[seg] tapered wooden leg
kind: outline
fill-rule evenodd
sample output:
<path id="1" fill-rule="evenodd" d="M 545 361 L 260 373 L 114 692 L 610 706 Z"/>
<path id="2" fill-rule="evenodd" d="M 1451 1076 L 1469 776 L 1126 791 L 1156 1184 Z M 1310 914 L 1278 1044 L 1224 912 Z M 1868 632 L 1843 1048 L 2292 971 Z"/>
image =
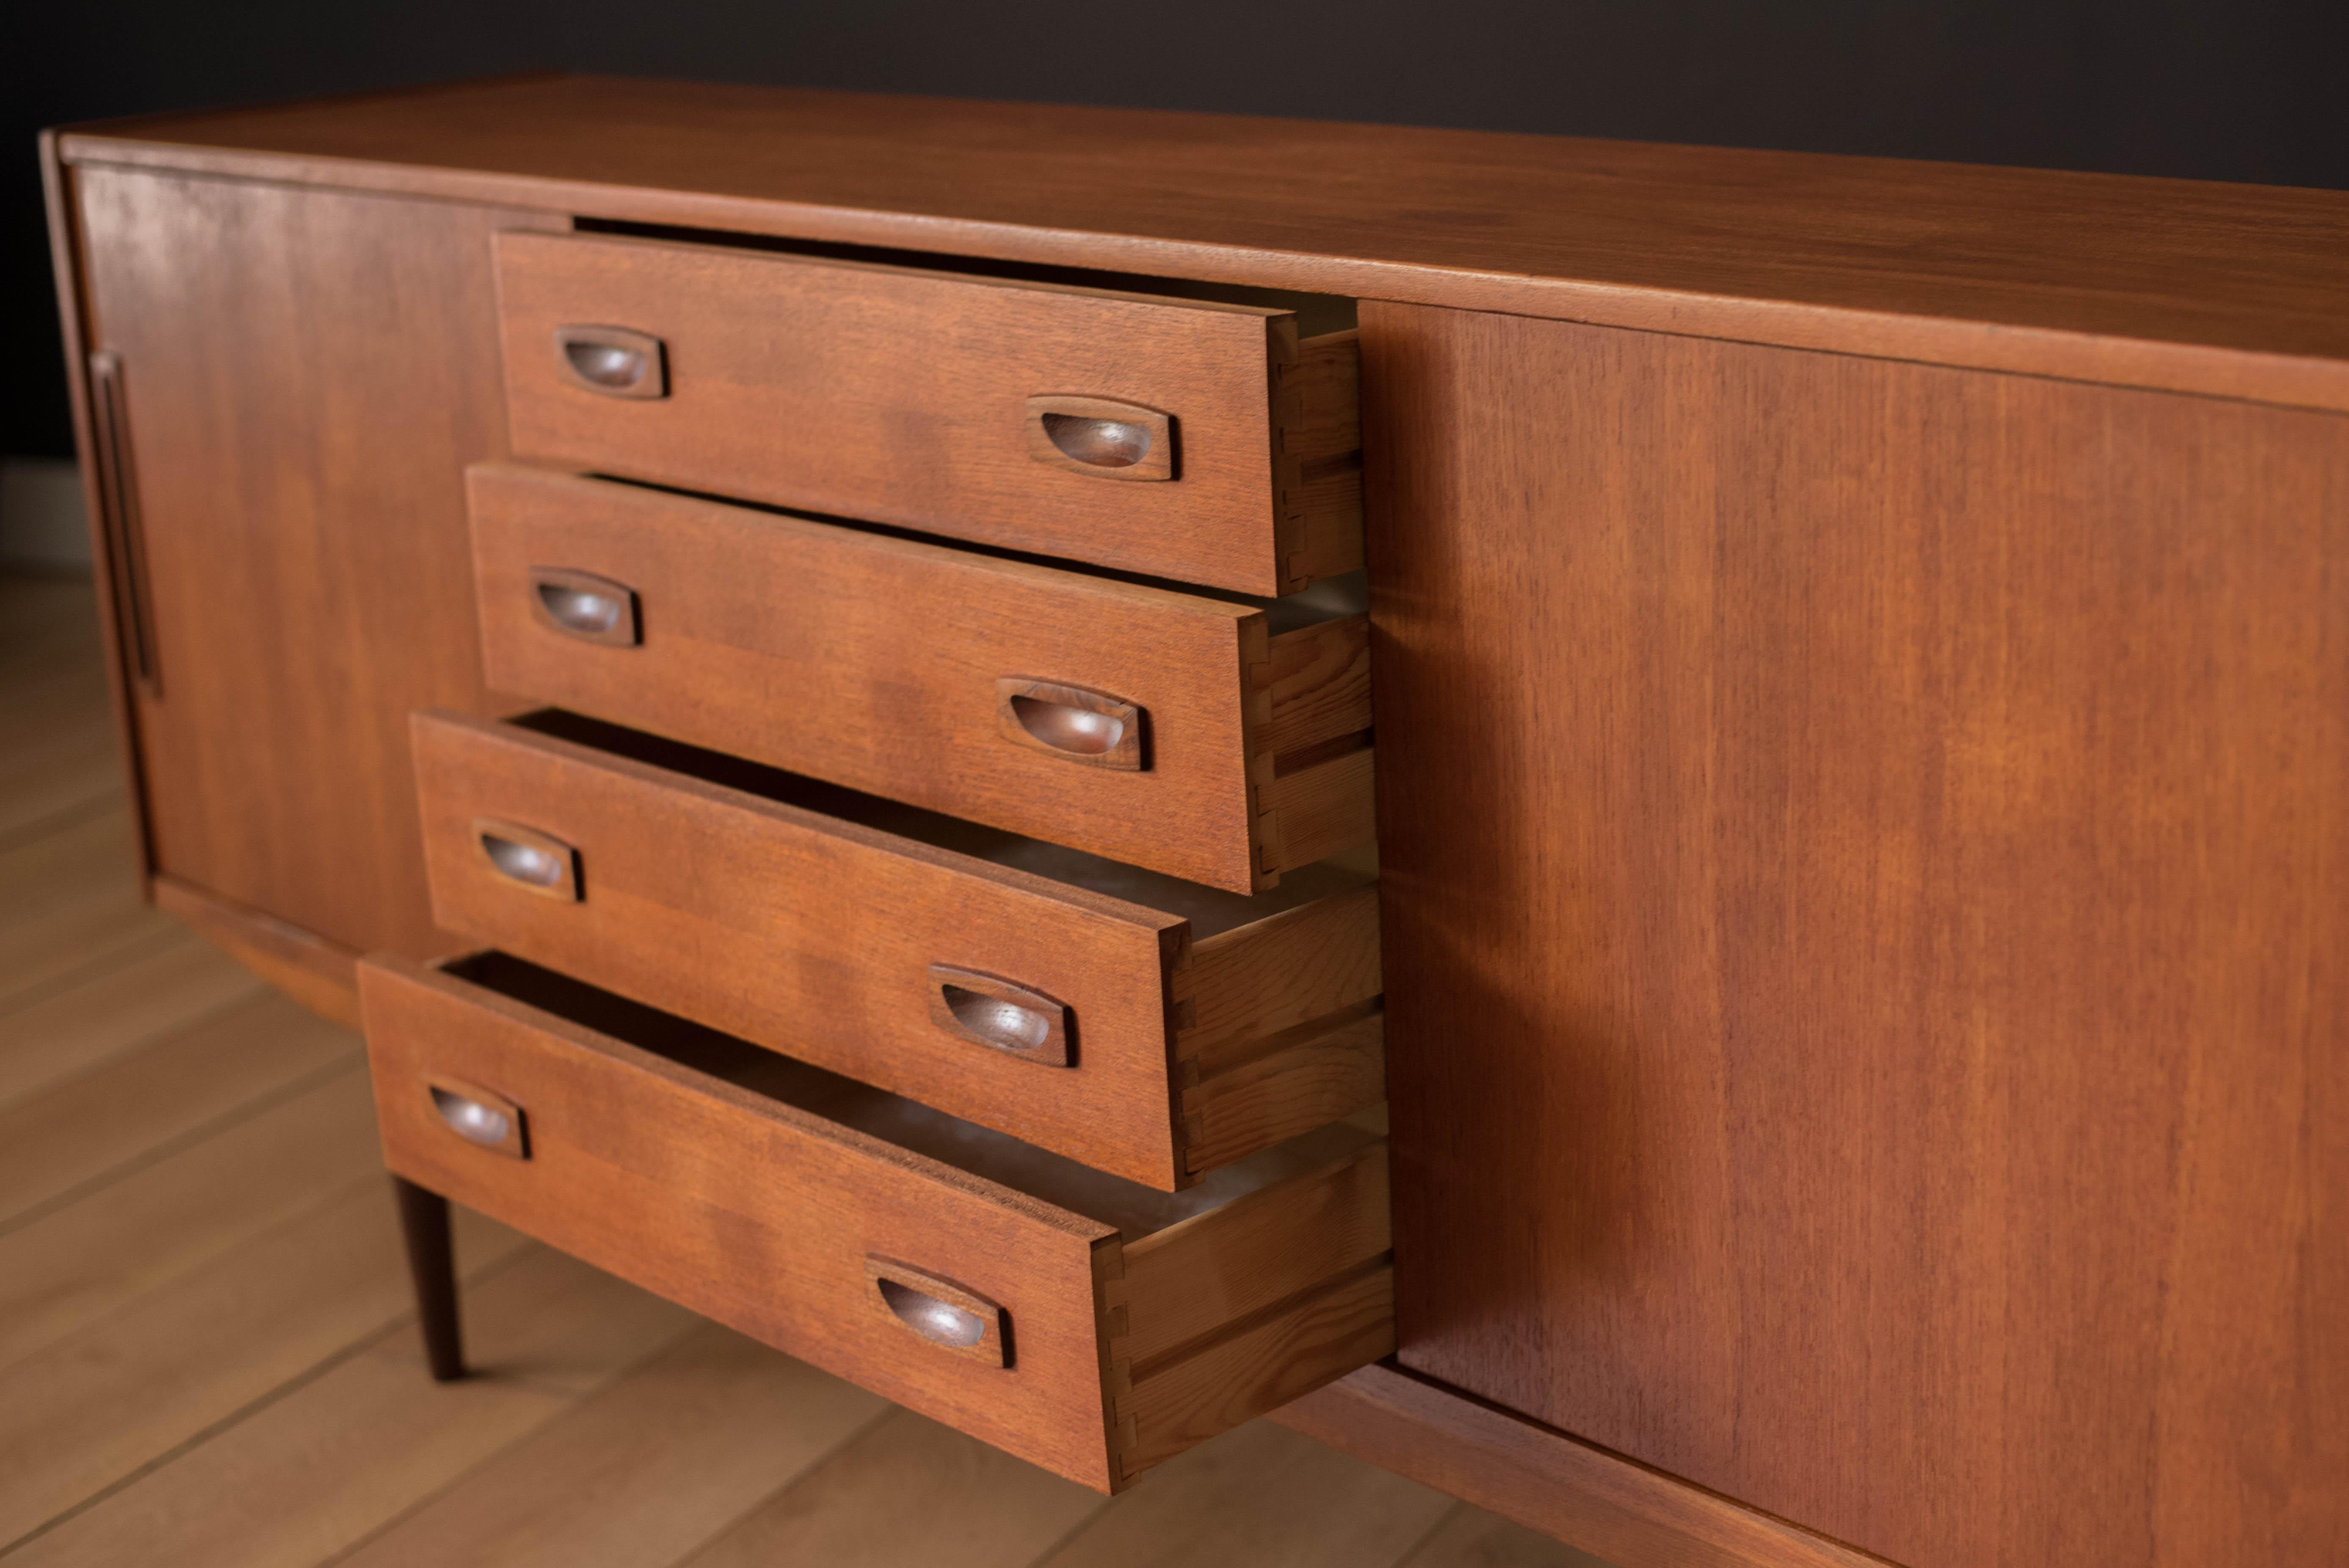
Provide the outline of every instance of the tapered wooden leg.
<path id="1" fill-rule="evenodd" d="M 443 1383 L 462 1377 L 464 1371 L 449 1202 L 442 1196 L 395 1176 L 392 1179 L 398 1205 L 419 1317 L 431 1376 Z"/>

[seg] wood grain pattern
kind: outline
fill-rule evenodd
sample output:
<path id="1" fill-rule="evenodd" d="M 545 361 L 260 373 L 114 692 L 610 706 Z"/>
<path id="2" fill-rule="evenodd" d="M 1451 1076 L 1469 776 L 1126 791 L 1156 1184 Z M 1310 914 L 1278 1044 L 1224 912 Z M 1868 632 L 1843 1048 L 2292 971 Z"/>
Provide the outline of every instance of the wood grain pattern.
<path id="1" fill-rule="evenodd" d="M 1207 966 L 1189 974 L 1182 959 L 1194 927 L 1182 901 L 1164 909 L 1094 892 L 1076 875 L 1050 877 L 520 728 L 446 715 L 417 720 L 415 751 L 436 919 L 520 955 L 1156 1187 L 1185 1185 L 1205 1169 L 1182 1149 L 1169 1019 L 1177 992 L 1226 1036 L 1245 1042 L 1364 1004 L 1377 994 L 1375 899 L 1352 875 L 1332 867 L 1323 882 L 1299 873 L 1273 901 L 1223 898 L 1226 917 L 1247 921 L 1206 940 Z M 1058 1002 L 1073 1019 L 1074 1066 L 1049 1068 L 979 1044 L 936 1021 L 935 965 L 996 977 Z M 485 815 L 523 822 L 580 848 L 584 900 L 560 905 L 513 886 L 482 857 L 471 824 Z M 1234 1158 L 1306 1128 L 1295 1120 L 1330 1082 L 1322 1060 L 1297 1060 L 1297 1085 L 1269 1076 L 1233 1094 L 1275 1110 L 1227 1105 L 1227 1125 L 1258 1136 L 1222 1137 L 1199 1158 Z M 1346 903 L 1334 918 L 1313 919 L 1281 905 L 1333 886 Z M 1121 880 L 1135 898 L 1180 894 L 1179 888 Z M 1016 862 L 1023 851 L 1014 840 L 990 851 Z"/>
<path id="2" fill-rule="evenodd" d="M 1274 1411 L 1270 1420 L 1601 1557 L 1615 1568 L 1884 1568 L 1884 1560 L 1848 1548 L 1383 1363 L 1364 1368 Z"/>
<path id="3" fill-rule="evenodd" d="M 12 1542 L 44 1521 L 115 1486 L 361 1338 L 373 1336 L 398 1320 L 409 1296 L 389 1199 L 380 1175 L 371 1173 L 323 1203 L 233 1248 L 0 1372 L 0 1536 Z M 525 1243 L 512 1232 L 460 1214 L 460 1241 L 476 1272 Z M 411 1376 L 429 1389 L 419 1359 Z"/>
<path id="4" fill-rule="evenodd" d="M 1366 842 L 1375 835 L 1374 752 L 1365 743 L 1293 773 L 1265 767 L 1259 753 L 1257 787 L 1258 853 L 1266 867 L 1308 866 Z"/>
<path id="5" fill-rule="evenodd" d="M 8 845 L 103 809 L 124 798 L 124 762 L 107 701 L 109 690 L 98 636 L 92 623 L 97 597 L 88 579 L 16 576 L 0 579 L 0 724 L 11 738 L 0 760 L 0 845 Z M 142 861 L 136 854 L 128 859 L 134 871 Z"/>
<path id="6" fill-rule="evenodd" d="M 1363 566 L 1359 341 L 1352 329 L 1299 338 L 1294 321 L 1276 327 L 1272 356 L 1273 462 L 1277 546 L 1283 583 L 1300 588 L 1314 581 L 1358 571 Z"/>
<path id="7" fill-rule="evenodd" d="M 405 714 L 416 706 L 484 706 L 467 589 L 462 465 L 502 452 L 489 234 L 541 220 L 525 213 L 95 169 L 72 172 L 89 349 L 119 357 L 165 695 L 133 698 L 153 864 L 164 872 L 352 950 L 440 950 L 425 906 L 412 798 L 405 788 Z"/>
<path id="8" fill-rule="evenodd" d="M 402 554 L 450 536 L 445 472 L 498 448 L 479 348 L 448 349 L 450 319 L 481 321 L 487 230 L 595 213 L 1507 307 L 1527 315 L 1474 323 L 1374 305 L 1363 334 L 1384 469 L 1378 619 L 1381 731 L 1410 752 L 1387 804 L 1403 1160 L 1406 1356 L 1629 1454 L 1920 1565 L 2328 1563 L 2349 1551 L 2344 1334 L 2342 993 L 2328 933 L 2343 885 L 2344 700 L 2337 602 L 2349 457 L 2335 417 L 1695 341 L 1695 332 L 2349 409 L 2342 198 L 1707 151 L 570 82 L 424 94 L 316 111 L 182 119 L 152 140 L 69 139 L 59 244 L 88 274 L 70 327 L 121 362 L 167 684 L 140 711 L 158 865 L 219 904 L 289 919 L 326 953 L 437 943 L 401 861 L 398 713 L 410 701 L 487 701 L 445 636 L 450 569 Z M 1193 985 L 1164 981 L 1184 1094 L 1166 1134 L 1171 1185 L 1215 1140 L 1212 1100 L 1315 1040 L 1335 1090 L 1310 1113 L 1369 1088 L 1365 1005 L 1181 1053 Z M 1371 808 L 1370 758 L 1345 732 L 1248 755 L 1259 855 L 1351 841 Z M 72 893 L 56 922 L 0 918 L 13 1000 L 147 940 L 125 896 Z M 125 171 L 106 158 L 424 191 L 505 205 L 496 213 Z M 1268 453 L 1278 564 L 1309 558 L 1317 485 L 1301 444 Z M 1036 147 L 1041 126 L 1169 160 L 1139 195 Z M 1213 1353 L 1288 1368 L 1278 1313 L 1216 1338 Z M 298 614 L 216 636 L 221 604 L 274 603 L 295 584 Z M 636 140 L 563 140 L 562 114 L 617 111 Z M 1305 169 L 1379 152 L 1379 199 Z M 1283 361 L 1273 327 L 1268 396 L 1307 401 L 1308 355 Z M 60 868 L 129 839 L 116 822 L 57 852 Z M 169 140 L 243 135 L 292 150 L 255 156 Z M 1671 337 L 1529 320 L 1542 312 L 1664 329 Z M 1350 649 L 1306 660 L 1348 686 Z"/>
<path id="9" fill-rule="evenodd" d="M 184 929 L 166 929 L 128 953 L 107 971 L 0 1014 L 0 1108 L 45 1090 L 143 1044 L 178 1022 L 249 1000 L 262 989 L 256 978 Z"/>
<path id="10" fill-rule="evenodd" d="M 415 746 L 436 917 L 452 928 L 621 992 L 1140 1179 L 1174 1184 L 1164 979 L 1186 929 L 1181 919 L 1019 873 L 544 736 L 473 720 L 419 718 Z M 942 962 L 1006 979 L 1060 1001 L 1075 1016 L 1077 1066 L 1049 1070 L 977 1045 L 934 1022 L 930 965 Z M 523 819 L 581 847 L 585 899 L 563 907 L 511 888 L 480 856 L 469 824 L 483 812 Z"/>
<path id="11" fill-rule="evenodd" d="M 78 476 L 85 497 L 99 493 L 97 433 L 89 394 L 82 223 L 77 205 L 75 176 L 65 166 L 58 133 L 45 130 L 39 140 L 39 159 L 60 332 L 64 348 L 70 416 L 76 440 Z M 122 606 L 114 587 L 122 566 L 114 557 L 112 538 L 96 513 L 85 507 L 94 574 L 108 588 L 96 596 L 98 634 L 116 747 L 116 767 L 137 821 L 136 864 L 142 897 L 153 861 L 153 848 L 143 808 L 142 764 L 129 695 L 129 674 L 124 657 Z"/>
<path id="12" fill-rule="evenodd" d="M 1124 1245 L 1121 1300 L 1129 1307 L 1122 1354 L 1145 1370 L 1225 1327 L 1280 1306 L 1320 1282 L 1350 1275 L 1392 1250 L 1385 1147 L 1366 1137 L 1342 1141 L 1333 1154 L 1276 1191 L 1255 1191 Z"/>
<path id="13" fill-rule="evenodd" d="M 1319 1021 L 1342 1017 L 1382 993 L 1379 895 L 1372 885 L 1351 888 L 1260 919 L 1202 937 L 1191 944 L 1173 982 L 1178 1056 L 1197 1063 L 1201 1075 L 1211 1075 L 1244 1058 L 1262 1042 Z"/>
<path id="14" fill-rule="evenodd" d="M 1278 1563 L 1286 1568 L 1384 1568 L 1405 1562 L 1410 1550 L 1449 1510 L 1448 1499 L 1399 1477 L 1350 1467 L 1340 1454 L 1268 1424 L 1257 1421 L 1196 1448 L 1156 1471 L 1150 1480 L 1102 1511 L 1038 1568 L 1215 1568 L 1217 1564 Z"/>
<path id="15" fill-rule="evenodd" d="M 807 1361 L 1091 1485 L 1107 1486 L 1106 1447 L 1100 1417 L 1092 1255 L 1115 1231 L 1016 1194 L 446 975 L 369 961 L 359 977 L 387 1159 L 396 1172 Z M 1008 1305 L 1018 1338 L 1015 1366 L 986 1367 L 905 1334 L 865 1279 L 864 1258 L 874 1253 L 917 1260 Z M 523 1106 L 538 1133 L 530 1160 L 512 1162 L 463 1144 L 438 1122 L 421 1085 L 426 1074 L 460 1065 Z"/>
<path id="16" fill-rule="evenodd" d="M 1345 455 L 1320 452 L 1340 423 L 1323 412 L 1289 456 L 1274 421 L 1285 404 L 1305 402 L 1281 378 L 1299 357 L 1293 317 L 1262 308 L 633 239 L 513 234 L 497 241 L 499 303 L 513 450 L 527 456 L 1270 597 L 1309 586 L 1288 569 L 1328 563 L 1333 575 L 1359 568 L 1361 552 L 1305 545 L 1344 531 L 1341 510 L 1305 482 L 1318 465 L 1346 469 Z M 1030 455 L 1028 399 L 1045 392 L 1139 404 L 1173 416 L 1180 462 L 1169 483 L 1115 483 Z M 663 341 L 669 363 L 668 392 L 658 399 L 615 398 L 577 384 L 554 346 L 557 328 L 576 322 L 619 322 Z M 1343 377 L 1299 372 L 1327 405 L 1337 400 Z M 1359 476 L 1351 483 L 1350 527 L 1360 533 Z M 1328 352 L 1350 356 L 1350 337 Z"/>
<path id="17" fill-rule="evenodd" d="M 1407 1568 L 1609 1568 L 1594 1557 L 1495 1516 L 1461 1504 L 1412 1552 Z"/>
<path id="18" fill-rule="evenodd" d="M 557 1420 L 495 1455 L 343 1560 L 354 1568 L 632 1568 L 678 1563 L 733 1520 L 889 1411 L 878 1398 L 713 1324 L 704 1324 Z"/>
<path id="19" fill-rule="evenodd" d="M 1123 1434 L 1118 1459 L 1130 1479 L 1195 1445 L 1394 1351 L 1394 1269 L 1383 1262 L 1345 1280 L 1329 1283 L 1239 1326 L 1179 1359 L 1133 1375 L 1130 1396 L 1121 1396 L 1116 1408 L 1132 1425 Z"/>
<path id="20" fill-rule="evenodd" d="M 155 941 L 170 924 L 140 903 L 136 870 L 137 824 L 122 803 L 111 802 L 107 809 L 0 849 L 0 884 L 10 888 L 12 897 L 0 909 L 0 1011 L 25 1005 Z"/>
<path id="21" fill-rule="evenodd" d="M 1372 1135 L 1333 1128 L 1342 1156 L 1278 1150 L 1194 1199 L 1164 1199 L 976 1128 L 572 985 L 528 976 L 503 959 L 446 973 L 388 957 L 362 963 L 360 982 L 386 1155 L 394 1171 L 904 1404 L 1096 1489 L 1113 1491 L 1154 1462 L 1385 1353 L 1393 1338 L 1382 1183 L 1359 1169 L 1384 1149 Z M 873 1259 L 890 1259 L 1001 1308 L 1011 1355 L 978 1358 L 907 1333 L 873 1286 Z M 523 1107 L 534 1128 L 529 1159 L 515 1161 L 468 1145 L 441 1125 L 424 1086 L 457 1065 Z M 1206 1314 L 1206 1332 L 1141 1364 L 1126 1349 L 1131 1325 L 1182 1317 L 1160 1294 L 1216 1291 L 1232 1315 Z M 1128 1277 L 1118 1223 L 1142 1226 L 1171 1257 Z M 526 993 L 664 1044 L 662 1054 L 509 993 Z M 910 1129 L 922 1148 L 874 1136 L 873 1128 Z M 1071 1199 L 1117 1224 L 1064 1207 Z"/>
<path id="22" fill-rule="evenodd" d="M 1295 1168 L 1277 1180 L 1128 1242 L 1102 1271 L 1107 1329 L 1103 1360 L 1116 1468 L 1129 1480 L 1199 1443 L 1392 1351 L 1393 1288 L 1384 1142 L 1371 1132 L 1342 1125 L 1277 1152 Z"/>
<path id="23" fill-rule="evenodd" d="M 1404 1363 L 1641 1461 L 1913 1566 L 2330 1563 L 2349 1552 L 2349 1237 L 2334 1201 L 2349 1186 L 2349 1000 L 2338 961 L 2349 790 L 2348 423 L 2336 416 L 1382 305 L 1362 317 L 1372 478 L 1384 907 Z M 1520 388 L 1496 413 L 1476 389 Z"/>
<path id="24" fill-rule="evenodd" d="M 1098 577 L 633 486 L 519 467 L 484 465 L 470 475 L 475 583 L 485 670 L 492 686 L 671 737 L 1237 891 L 1253 891 L 1307 861 L 1260 853 L 1249 787 L 1253 762 L 1371 728 L 1366 621 L 1355 616 L 1270 635 L 1263 610 L 1246 604 Z M 997 714 L 997 683 L 1015 675 L 1105 693 L 1144 710 L 1148 765 L 1135 773 L 1096 769 L 1006 738 Z M 601 648 L 549 628 L 538 611 L 533 573 L 554 565 L 625 583 L 641 607 L 641 645 Z"/>
<path id="25" fill-rule="evenodd" d="M 346 1191 L 381 1181 L 373 1109 L 364 1073 L 352 1070 L 274 1104 L 186 1147 L 168 1151 L 102 1187 L 0 1235 L 0 1366 L 23 1359 L 222 1253 Z"/>
<path id="26" fill-rule="evenodd" d="M 110 124 L 66 134 L 64 156 L 433 194 L 600 216 L 1317 291 L 2349 409 L 2349 194 L 2180 181 L 1462 131 L 560 76 Z"/>
<path id="27" fill-rule="evenodd" d="M 716 1537 L 699 1568 L 792 1557 L 895 1566 L 911 1552 L 943 1568 L 1017 1568 L 1053 1551 L 1096 1510 L 1141 1511 L 1106 1533 L 1121 1563 L 1221 1562 L 1235 1538 L 1350 1566 L 1400 1562 L 1420 1531 L 1381 1501 L 1433 1494 L 1303 1438 L 1254 1423 L 1174 1461 L 1113 1503 L 968 1438 L 902 1412 L 794 1482 L 792 1472 L 883 1402 L 710 1324 L 599 1393 L 580 1377 L 582 1353 L 621 1341 L 585 1331 L 645 1323 L 643 1296 L 457 1211 L 467 1276 L 470 1339 L 489 1397 L 431 1385 L 400 1308 L 398 1256 L 367 1075 L 352 1072 L 146 1157 L 0 1236 L 0 1484 L 9 1545 L 109 1511 L 71 1486 L 47 1493 L 63 1512 L 20 1509 L 21 1494 L 88 1465 L 130 1506 L 78 1542 L 109 1563 L 145 1560 L 160 1513 L 204 1552 L 237 1563 L 604 1567 L 675 1562 L 694 1541 Z M 176 921 L 152 915 L 150 940 L 78 969 L 29 1006 L 0 1002 L 0 1062 L 26 1069 L 36 1090 L 202 1016 L 253 992 L 250 977 L 225 992 L 162 982 L 185 969 L 233 979 L 240 971 Z M 0 580 L 0 712 L 63 675 L 57 728 L 105 732 L 107 692 L 88 584 Z M 43 808 L 49 779 L 9 771 L 0 758 L 0 819 L 47 836 L 82 818 Z M 577 1398 L 504 1448 L 515 1390 Z M 117 888 L 133 880 L 129 857 L 96 859 L 86 874 Z M 21 902 L 16 863 L 0 862 L 0 910 Z M 372 1260 L 368 1299 L 351 1290 L 354 1263 Z M 380 1367 L 357 1383 L 336 1374 L 357 1359 Z M 85 1102 L 86 1126 L 103 1127 L 109 1102 Z M 121 789 L 110 764 L 96 780 L 110 802 Z"/>
<path id="28" fill-rule="evenodd" d="M 256 909 L 224 899 L 168 873 L 150 876 L 150 888 L 158 908 L 185 922 L 224 952 L 317 1015 L 352 1029 L 357 1026 L 355 951 Z M 435 951 L 447 949 L 446 940 L 430 944 Z"/>
<path id="29" fill-rule="evenodd" d="M 1277 768 L 1297 772 L 1296 760 L 1312 749 L 1355 737 L 1372 727 L 1369 652 L 1370 630 L 1368 616 L 1349 614 L 1269 638 L 1260 662 L 1250 665 L 1248 675 L 1257 722 L 1248 749 L 1254 754 L 1272 757 Z"/>
<path id="30" fill-rule="evenodd" d="M 808 1476 L 785 1488 L 678 1568 L 768 1568 L 780 1563 L 823 1563 L 836 1568 L 894 1568 L 915 1563 L 928 1568 L 1028 1568 L 1104 1504 L 1096 1494 L 909 1412 L 890 1412 Z"/>
<path id="31" fill-rule="evenodd" d="M 306 1568 L 338 1556 L 693 1329 L 690 1314 L 557 1253 L 537 1250 L 472 1293 L 491 1375 L 441 1386 L 426 1378 L 403 1334 L 378 1333 L 361 1353 L 339 1360 L 212 1439 L 162 1461 L 12 1553 L 12 1568 L 108 1568 L 153 1558 L 156 1542 L 168 1542 L 170 1561 L 185 1568 Z M 262 1473 L 282 1479 L 266 1490 L 249 1482 Z"/>
<path id="32" fill-rule="evenodd" d="M 1235 1158 L 1377 1105 L 1386 1098 L 1383 1015 L 1374 1010 L 1333 1024 L 1325 1018 L 1291 1031 L 1248 1043 L 1245 1052 L 1226 1053 L 1209 1075 L 1193 1079 L 1207 1064 L 1177 1056 L 1185 1165 L 1193 1173 L 1207 1172 Z"/>
<path id="33" fill-rule="evenodd" d="M 264 991 L 0 1112 L 0 1223 L 16 1222 L 104 1174 L 267 1101 L 356 1068 L 353 1039 Z"/>

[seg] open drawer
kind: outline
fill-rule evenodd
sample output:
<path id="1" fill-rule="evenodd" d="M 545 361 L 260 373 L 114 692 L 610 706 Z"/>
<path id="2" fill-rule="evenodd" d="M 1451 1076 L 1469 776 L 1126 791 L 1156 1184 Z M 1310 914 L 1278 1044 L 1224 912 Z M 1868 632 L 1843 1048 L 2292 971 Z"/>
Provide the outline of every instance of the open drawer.
<path id="1" fill-rule="evenodd" d="M 1174 1190 L 1226 1164 L 1385 1098 L 1376 889 L 1369 863 L 1335 859 L 1292 873 L 1271 893 L 1234 895 L 553 710 L 503 723 L 444 713 L 418 714 L 411 727 L 425 856 L 435 919 L 442 928 L 1154 1187 Z"/>
<path id="2" fill-rule="evenodd" d="M 1351 331 L 1303 339 L 1288 311 L 613 235 L 504 233 L 495 245 L 511 441 L 516 454 L 693 490 L 765 501 L 1257 595 L 1282 596 L 1362 564 L 1358 349 Z"/>
<path id="3" fill-rule="evenodd" d="M 1170 590 L 623 483 L 512 465 L 480 464 L 468 472 L 475 579 L 486 678 L 490 687 L 1242 893 L 1373 837 L 1368 617 L 1327 611 L 1347 585 L 1264 605 Z"/>
<path id="4" fill-rule="evenodd" d="M 360 992 L 386 1160 L 393 1172 L 880 1394 L 1085 1484 L 1114 1491 L 1154 1463 L 1392 1351 L 1392 1298 L 1385 1143 L 1366 1127 L 1340 1123 L 1237 1164 L 1180 1196 L 1156 1192 L 502 955 L 486 952 L 432 969 L 394 957 L 362 963 Z"/>

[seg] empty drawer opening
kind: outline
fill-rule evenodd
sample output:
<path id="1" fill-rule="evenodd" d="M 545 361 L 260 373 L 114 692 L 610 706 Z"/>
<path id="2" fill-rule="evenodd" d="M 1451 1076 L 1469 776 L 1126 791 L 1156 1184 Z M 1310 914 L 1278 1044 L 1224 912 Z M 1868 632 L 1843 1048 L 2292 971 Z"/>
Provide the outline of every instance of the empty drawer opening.
<path id="1" fill-rule="evenodd" d="M 749 234 L 743 232 L 588 217 L 574 218 L 574 232 L 716 246 L 824 260 L 899 266 L 1068 287 L 1101 289 L 1291 311 L 1297 315 L 1300 334 L 1311 336 L 1352 329 L 1357 326 L 1357 302 L 1350 296 L 960 254 Z"/>

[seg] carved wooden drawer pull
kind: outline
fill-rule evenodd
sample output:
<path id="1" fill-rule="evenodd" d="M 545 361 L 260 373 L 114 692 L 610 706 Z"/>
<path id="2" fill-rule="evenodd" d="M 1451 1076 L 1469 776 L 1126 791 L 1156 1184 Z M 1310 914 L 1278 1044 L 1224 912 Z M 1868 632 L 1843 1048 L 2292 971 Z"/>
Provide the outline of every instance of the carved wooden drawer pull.
<path id="1" fill-rule="evenodd" d="M 900 1324 L 936 1345 L 999 1368 L 1009 1365 L 1006 1315 L 1000 1306 L 951 1282 L 885 1258 L 867 1256 L 865 1272 L 882 1303 Z"/>
<path id="2" fill-rule="evenodd" d="M 936 962 L 929 967 L 933 1020 L 950 1033 L 1034 1064 L 1066 1067 L 1072 1063 L 1070 1009 L 1042 993 L 998 977 Z"/>
<path id="3" fill-rule="evenodd" d="M 575 902 L 581 898 L 578 856 L 574 847 L 541 832 L 510 823 L 483 818 L 473 821 L 473 832 L 485 857 L 496 873 L 531 891 L 565 902 Z"/>
<path id="4" fill-rule="evenodd" d="M 526 1123 L 522 1108 L 503 1096 L 453 1079 L 435 1078 L 426 1081 L 430 1100 L 441 1121 L 460 1138 L 478 1146 L 518 1159 L 528 1158 Z"/>
<path id="5" fill-rule="evenodd" d="M 588 573 L 564 568 L 537 566 L 530 568 L 533 618 L 550 629 L 597 644 L 633 648 L 642 640 L 636 594 L 624 584 Z"/>
<path id="6" fill-rule="evenodd" d="M 660 338 L 626 328 L 607 326 L 564 325 L 554 331 L 558 362 L 565 379 L 576 387 L 604 395 L 636 399 L 660 399 L 667 394 L 665 347 Z"/>
<path id="7" fill-rule="evenodd" d="M 1030 396 L 1027 400 L 1030 452 L 1036 460 L 1091 476 L 1135 481 L 1163 481 L 1174 479 L 1174 438 L 1172 417 L 1144 406 L 1093 397 L 1052 394 Z"/>
<path id="8" fill-rule="evenodd" d="M 996 681 L 999 727 L 1008 739 L 1071 761 L 1122 771 L 1139 771 L 1143 766 L 1143 710 L 1134 704 L 1095 691 L 1025 677 L 1004 677 Z"/>

